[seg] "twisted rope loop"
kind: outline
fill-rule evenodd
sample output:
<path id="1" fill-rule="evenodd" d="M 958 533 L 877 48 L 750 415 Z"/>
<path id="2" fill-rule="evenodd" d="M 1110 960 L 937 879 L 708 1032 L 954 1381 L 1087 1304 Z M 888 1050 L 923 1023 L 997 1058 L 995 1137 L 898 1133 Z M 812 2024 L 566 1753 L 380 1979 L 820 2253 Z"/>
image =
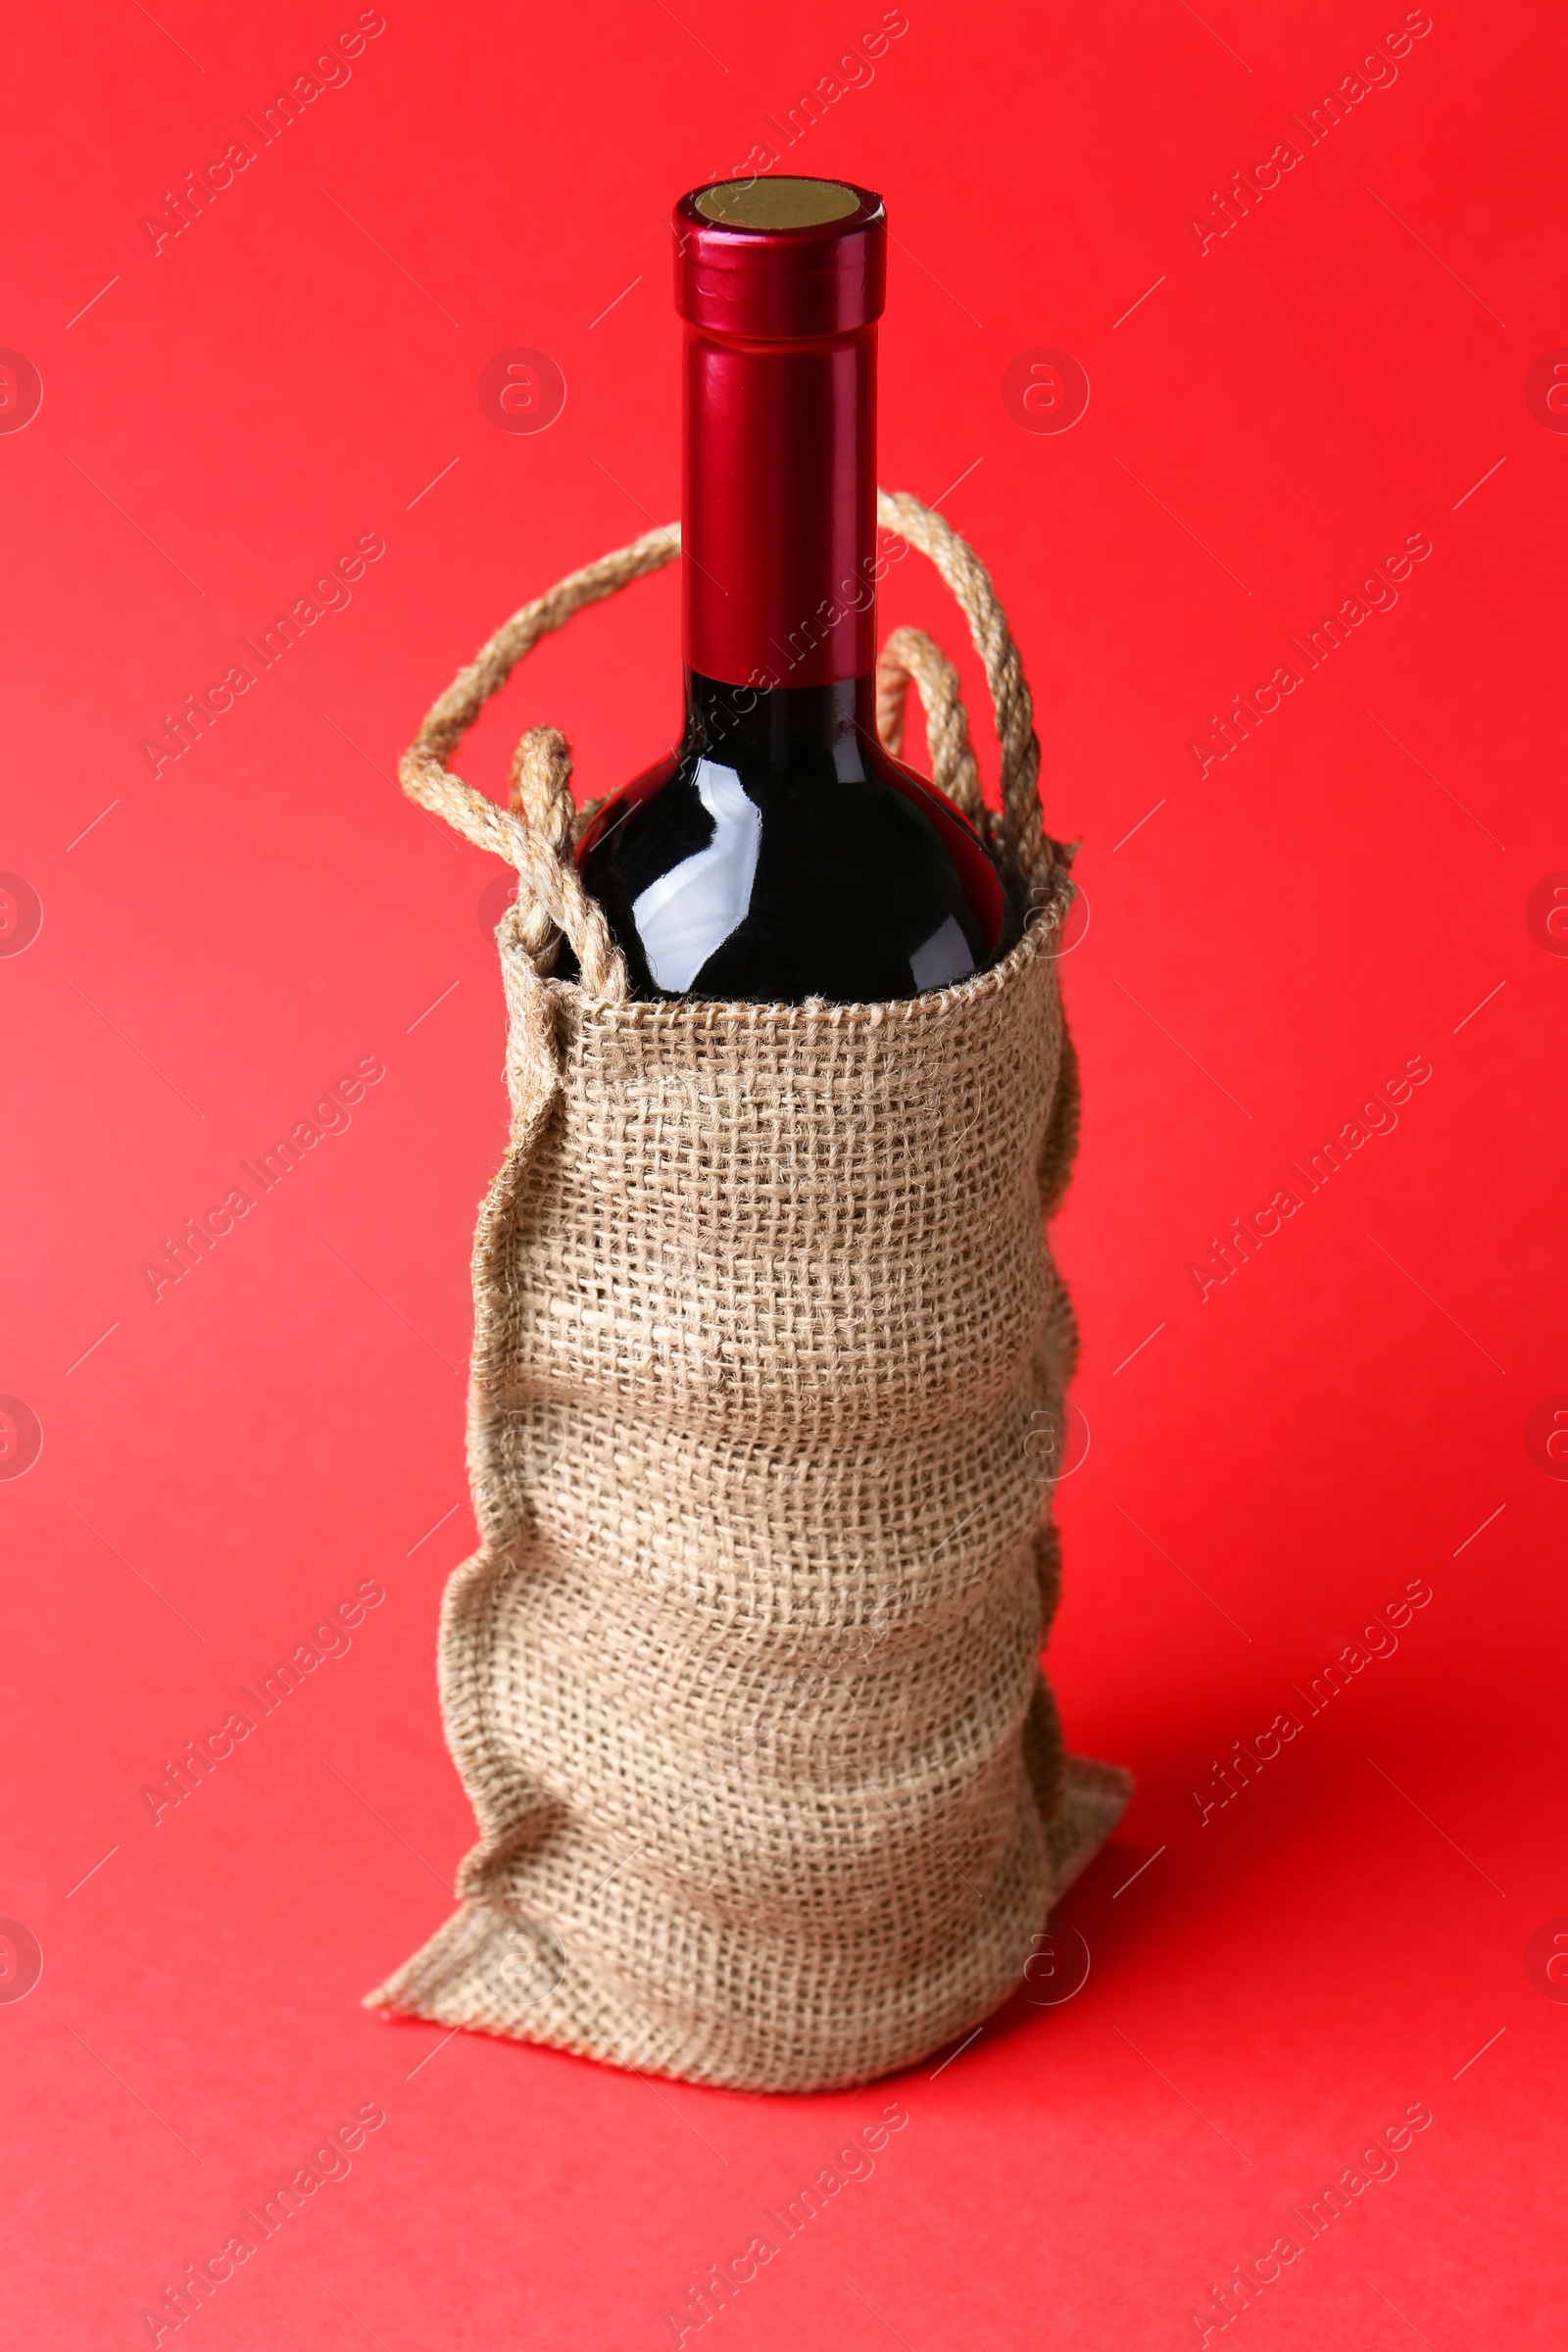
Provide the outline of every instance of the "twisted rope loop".
<path id="1" fill-rule="evenodd" d="M 1039 747 L 1033 724 L 1033 706 L 1015 644 L 989 573 L 971 547 L 941 516 L 908 494 L 878 493 L 878 519 L 883 527 L 907 540 L 934 564 L 964 614 L 987 676 L 1001 752 L 1002 839 L 1023 876 L 1032 881 L 1054 862 L 1044 831 L 1038 794 Z M 932 722 L 932 705 L 927 701 L 928 728 Z"/>
<path id="2" fill-rule="evenodd" d="M 968 738 L 967 719 L 957 673 L 934 640 L 918 629 L 901 626 L 883 644 L 876 669 L 876 724 L 883 746 L 897 758 L 902 752 L 907 687 L 914 684 L 924 710 L 928 757 L 935 784 L 978 829 L 984 829 L 987 812 L 982 800 L 977 762 Z"/>
<path id="3" fill-rule="evenodd" d="M 618 1004 L 628 997 L 627 969 L 597 905 L 583 889 L 572 856 L 586 813 L 573 808 L 570 756 L 564 737 L 552 727 L 529 728 L 514 753 L 506 809 L 454 774 L 449 760 L 485 704 L 541 637 L 565 625 L 575 612 L 669 563 L 681 549 L 679 525 L 664 525 L 571 574 L 513 614 L 431 709 L 398 771 L 405 793 L 474 844 L 515 865 L 520 886 L 502 932 L 504 944 L 548 972 L 560 935 L 576 955 L 585 995 L 598 1003 Z M 1037 800 L 1039 752 L 1019 658 L 990 577 L 973 551 L 941 516 L 905 493 L 878 495 L 878 522 L 923 552 L 936 565 L 963 612 L 990 686 L 1002 758 L 1002 815 L 997 821 L 984 808 L 956 672 L 929 636 L 902 627 L 886 641 L 877 668 L 877 724 L 884 744 L 898 755 L 907 689 L 913 682 L 922 700 L 934 781 L 973 822 L 992 834 L 1029 882 L 1043 877 L 1053 861 Z"/>

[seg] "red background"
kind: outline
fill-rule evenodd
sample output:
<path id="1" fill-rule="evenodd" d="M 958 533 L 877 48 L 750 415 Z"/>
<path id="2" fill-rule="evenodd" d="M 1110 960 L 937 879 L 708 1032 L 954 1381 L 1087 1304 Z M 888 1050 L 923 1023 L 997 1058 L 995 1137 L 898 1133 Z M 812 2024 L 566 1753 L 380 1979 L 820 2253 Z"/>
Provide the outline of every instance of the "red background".
<path id="1" fill-rule="evenodd" d="M 1561 1074 L 1568 967 L 1525 904 L 1568 859 L 1561 788 L 1562 439 L 1525 400 L 1528 369 L 1564 342 L 1563 31 L 1541 10 L 1436 4 L 1431 33 L 1230 232 L 1200 253 L 1186 220 L 1402 20 L 1399 6 L 977 8 L 910 0 L 908 28 L 789 156 L 884 190 L 896 238 L 883 352 L 882 480 L 936 499 L 994 566 L 1038 697 L 1048 823 L 1082 848 L 1090 926 L 1064 971 L 1087 1079 L 1083 1154 L 1058 1244 L 1082 1314 L 1089 1456 L 1061 1489 L 1067 1578 L 1051 1662 L 1071 1742 L 1140 1776 L 1124 1830 L 1063 1908 L 1093 1952 L 1089 1983 L 1063 2005 L 1019 2001 L 956 2060 L 898 2082 L 910 2127 L 714 2325 L 738 2345 L 1165 2347 L 1197 2340 L 1187 2314 L 1415 2100 L 1434 2124 L 1234 2325 L 1258 2347 L 1542 2346 L 1561 2341 L 1562 2006 L 1525 1945 L 1567 1909 L 1560 1805 L 1563 1485 L 1525 1426 L 1568 1382 L 1562 1339 Z M 42 1981 L 0 2013 L 7 2122 L 7 2334 L 83 2352 L 148 2340 L 137 2314 L 366 2099 L 386 2127 L 190 2324 L 218 2347 L 655 2346 L 670 2304 L 891 2094 L 760 2099 L 660 2085 L 539 2050 L 377 2021 L 358 1999 L 440 1922 L 471 1821 L 442 1743 L 431 1672 L 441 1584 L 471 1544 L 462 1448 L 471 1221 L 504 1141 L 501 987 L 476 904 L 501 871 L 402 802 L 393 769 L 426 706 L 513 606 L 677 508 L 676 377 L 665 216 L 682 187 L 728 169 L 880 13 L 838 5 L 518 10 L 387 0 L 385 32 L 194 224 L 154 256 L 137 220 L 299 73 L 354 9 L 86 5 L 13 25 L 5 343 L 41 372 L 42 410 L 0 444 L 10 691 L 1 862 L 40 896 L 42 931 L 0 968 L 9 1057 L 2 1388 L 39 1416 L 42 1455 L 0 1492 L 7 1554 L 0 1729 L 10 1769 L 0 1908 L 40 1941 Z M 563 723 L 589 792 L 628 776 L 677 723 L 676 590 L 667 572 L 543 648 L 464 754 L 492 792 L 523 724 Z M 155 1829 L 137 1791 L 364 1578 L 388 1592 L 340 1656 Z M 155 1306 L 137 1269 L 363 1054 L 386 1063 L 353 1119 Z M 152 778 L 138 744 L 367 530 L 387 554 L 199 745 Z M 1235 756 L 1199 777 L 1186 743 L 1414 531 L 1433 555 Z M 1187 1268 L 1413 1054 L 1434 1076 L 1241 1273 L 1200 1303 Z M 1434 1599 L 1230 1806 L 1200 1823 L 1192 1789 L 1413 1578 Z M 569 389 L 548 432 L 503 433 L 475 396 L 485 362 L 519 344 L 550 354 Z M 1071 354 L 1093 392 L 1071 431 L 1025 431 L 1001 397 L 1008 365 L 1042 345 Z M 959 632 L 916 560 L 896 570 L 882 618 Z"/>

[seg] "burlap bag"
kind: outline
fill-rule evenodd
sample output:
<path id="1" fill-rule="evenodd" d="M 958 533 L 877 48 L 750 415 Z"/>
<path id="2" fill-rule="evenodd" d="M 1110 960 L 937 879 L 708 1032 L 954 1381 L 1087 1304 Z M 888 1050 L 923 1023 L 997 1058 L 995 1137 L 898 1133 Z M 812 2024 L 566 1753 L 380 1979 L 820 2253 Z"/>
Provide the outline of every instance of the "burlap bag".
<path id="1" fill-rule="evenodd" d="M 932 996 L 865 1006 L 628 1002 L 622 961 L 575 876 L 565 745 L 542 728 L 522 738 L 509 812 L 457 780 L 446 762 L 481 706 L 539 636 L 678 552 L 669 528 L 585 569 L 514 615 L 434 709 L 401 771 L 409 794 L 518 867 L 519 896 L 497 931 L 508 1004 L 512 1142 L 477 1225 L 468 1448 L 481 1550 L 450 1579 L 439 1635 L 446 1733 L 482 1835 L 459 1872 L 460 1910 L 369 2003 L 712 2085 L 798 2090 L 856 2082 L 910 2062 L 976 2026 L 1017 1985 L 1052 1904 L 1114 1827 L 1131 1783 L 1114 1768 L 1066 1758 L 1038 1656 L 1057 1596 L 1057 1550 L 1049 1513 L 1075 1326 L 1043 1236 L 1075 1145 L 1076 1088 L 1054 959 L 1070 890 L 1062 852 L 1041 830 L 1029 695 L 987 573 L 936 514 L 884 493 L 880 521 L 933 558 L 961 603 L 990 678 L 1004 759 L 1001 816 L 983 811 L 955 673 L 928 639 L 901 630 L 879 667 L 879 724 L 896 747 L 908 678 L 920 684 L 937 781 L 987 829 L 1031 912 L 1025 935 L 999 967 Z M 576 952 L 580 982 L 549 978 L 560 934 Z"/>

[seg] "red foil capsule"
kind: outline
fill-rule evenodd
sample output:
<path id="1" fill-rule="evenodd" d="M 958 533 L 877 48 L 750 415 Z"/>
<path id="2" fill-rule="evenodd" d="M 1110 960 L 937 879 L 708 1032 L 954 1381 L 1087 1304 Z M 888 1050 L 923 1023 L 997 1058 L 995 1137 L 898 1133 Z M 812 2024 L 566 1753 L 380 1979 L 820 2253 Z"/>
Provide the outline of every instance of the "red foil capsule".
<path id="1" fill-rule="evenodd" d="M 684 624 L 686 664 L 701 675 L 739 686 L 812 686 L 868 676 L 875 662 L 875 324 L 885 302 L 886 224 L 880 197 L 845 182 L 763 178 L 694 190 L 674 211 L 676 305 L 685 323 L 684 505 Z"/>

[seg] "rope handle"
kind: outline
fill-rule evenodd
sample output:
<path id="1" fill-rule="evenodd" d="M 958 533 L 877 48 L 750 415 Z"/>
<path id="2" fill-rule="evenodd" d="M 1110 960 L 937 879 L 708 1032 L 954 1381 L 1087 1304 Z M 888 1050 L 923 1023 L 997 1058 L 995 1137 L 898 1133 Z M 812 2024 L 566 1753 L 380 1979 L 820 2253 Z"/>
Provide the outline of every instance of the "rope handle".
<path id="1" fill-rule="evenodd" d="M 537 642 L 582 610 L 672 561 L 681 548 L 679 525 L 661 526 L 577 571 L 514 613 L 433 706 L 399 767 L 404 792 L 477 846 L 514 863 L 520 878 L 516 902 L 509 917 L 508 940 L 545 969 L 558 932 L 576 955 L 586 997 L 614 1004 L 628 996 L 627 969 L 600 909 L 583 889 L 572 855 L 584 816 L 572 804 L 570 754 L 558 730 L 536 726 L 523 734 L 514 759 L 506 809 L 451 772 L 450 759 L 484 705 Z M 967 543 L 937 514 L 906 494 L 878 492 L 878 523 L 929 557 L 956 597 L 985 668 L 1001 750 L 1002 816 L 987 828 L 1025 879 L 1034 882 L 1052 862 L 1038 801 L 1039 749 L 1020 660 L 989 574 Z M 956 672 L 929 636 L 902 627 L 885 644 L 877 668 L 877 728 L 896 755 L 908 684 L 915 684 L 924 708 L 934 780 L 973 822 L 986 820 Z"/>
<path id="2" fill-rule="evenodd" d="M 956 671 L 934 640 L 918 629 L 903 626 L 892 633 L 882 647 L 876 666 L 876 726 L 882 744 L 896 759 L 902 755 L 907 688 L 914 684 L 924 711 L 927 751 L 934 783 L 973 824 L 983 828 L 987 814 L 980 791 L 978 764 L 968 738 L 967 718 Z"/>

